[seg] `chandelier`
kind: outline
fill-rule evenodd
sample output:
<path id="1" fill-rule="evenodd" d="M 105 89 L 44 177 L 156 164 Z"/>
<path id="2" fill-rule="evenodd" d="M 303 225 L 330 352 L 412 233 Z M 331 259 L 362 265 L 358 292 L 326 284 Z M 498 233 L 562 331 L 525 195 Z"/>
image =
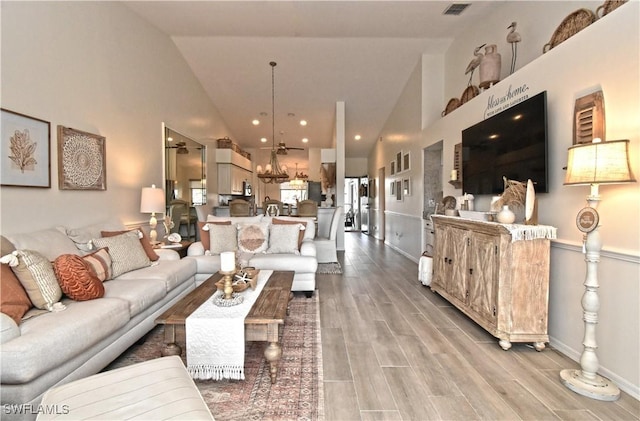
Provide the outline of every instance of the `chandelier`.
<path id="1" fill-rule="evenodd" d="M 303 173 L 302 172 L 298 173 L 298 165 L 296 162 L 296 172 L 294 178 L 290 181 L 289 182 L 289 186 L 294 189 L 300 189 L 304 188 L 306 180 L 308 179 L 308 175 L 307 175 Z"/>
<path id="2" fill-rule="evenodd" d="M 270 159 L 268 164 L 266 164 L 264 170 L 260 164 L 256 168 L 258 178 L 266 184 L 276 183 L 280 184 L 289 180 L 289 176 L 287 172 L 287 167 L 279 164 L 277 157 L 277 150 L 275 144 L 275 106 L 274 69 L 277 63 L 273 61 L 269 63 L 272 68 L 272 147 L 270 154 Z"/>

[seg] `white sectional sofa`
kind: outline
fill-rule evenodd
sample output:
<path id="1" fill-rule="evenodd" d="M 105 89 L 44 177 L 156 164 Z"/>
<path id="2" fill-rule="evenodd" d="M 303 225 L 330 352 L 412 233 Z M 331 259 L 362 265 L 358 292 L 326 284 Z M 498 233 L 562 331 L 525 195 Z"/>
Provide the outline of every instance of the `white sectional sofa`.
<path id="1" fill-rule="evenodd" d="M 32 309 L 19 321 L 0 311 L 0 391 L 2 419 L 35 419 L 42 395 L 49 389 L 99 372 L 154 327 L 156 318 L 199 284 L 220 269 L 220 256 L 205 252 L 202 242 L 191 244 L 187 257 L 180 259 L 178 253 L 169 249 L 155 250 L 160 258 L 146 266 L 127 271 L 102 283 L 104 296 L 85 301 L 73 300 L 64 296 L 53 307 L 67 307 L 60 311 Z M 14 250 L 31 250 L 37 252 L 50 262 L 62 255 L 86 256 L 90 249 L 99 247 L 101 231 L 126 231 L 124 224 L 112 221 L 74 229 L 59 227 L 29 233 L 9 234 L 2 237 L 2 256 L 8 256 Z M 310 229 L 304 230 L 301 242 L 297 239 L 297 249 L 290 253 L 239 253 L 244 266 L 254 266 L 259 269 L 295 270 L 293 291 L 303 291 L 310 297 L 315 289 L 317 262 L 314 241 L 315 231 L 314 220 L 310 218 L 289 218 L 291 225 L 307 225 Z M 235 227 L 250 220 L 232 219 L 235 234 Z M 268 227 L 272 220 L 260 217 L 259 222 Z M 135 242 L 142 244 L 136 235 Z"/>
<path id="2" fill-rule="evenodd" d="M 316 231 L 314 218 L 280 216 L 274 217 L 259 215 L 252 217 L 222 217 L 208 216 L 208 222 L 215 223 L 229 223 L 235 226 L 240 226 L 248 224 L 263 224 L 268 226 L 273 223 L 274 219 L 291 223 L 300 223 L 305 226 L 302 240 L 297 253 L 244 252 L 237 252 L 242 266 L 252 266 L 258 269 L 273 270 L 287 270 L 295 272 L 292 288 L 293 291 L 300 291 L 311 297 L 316 287 L 316 273 L 318 262 L 316 255 L 316 247 L 314 240 Z M 220 270 L 220 255 L 206 250 L 202 242 L 196 242 L 191 245 L 187 252 L 187 258 L 196 262 L 196 283 L 199 284 L 215 273 Z M 201 236 L 208 235 L 206 231 L 202 231 Z"/>
<path id="3" fill-rule="evenodd" d="M 152 329 L 156 318 L 195 287 L 196 261 L 192 259 L 179 259 L 177 252 L 170 250 L 158 250 L 160 259 L 149 266 L 127 272 L 103 283 L 105 296 L 87 301 L 76 301 L 63 297 L 61 302 L 67 308 L 58 312 L 36 311 L 42 313 L 18 323 L 4 313 L 0 313 L 1 336 L 0 341 L 1 398 L 3 419 L 35 419 L 42 393 L 53 387 L 97 373 Z M 63 254 L 85 254 L 79 247 L 88 243 L 78 243 L 78 238 L 99 236 L 100 231 L 125 230 L 122 224 L 95 224 L 85 229 L 68 230 L 60 227 L 29 233 L 3 236 L 3 255 L 11 245 L 19 250 L 35 250 L 51 261 Z"/>

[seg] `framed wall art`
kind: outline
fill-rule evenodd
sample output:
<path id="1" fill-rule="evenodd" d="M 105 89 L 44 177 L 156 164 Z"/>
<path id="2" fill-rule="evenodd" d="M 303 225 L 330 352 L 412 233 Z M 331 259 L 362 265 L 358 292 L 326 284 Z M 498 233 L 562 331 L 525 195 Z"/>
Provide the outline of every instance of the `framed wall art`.
<path id="1" fill-rule="evenodd" d="M 395 188 L 396 200 L 398 201 L 402 201 L 403 199 L 403 197 L 402 192 L 403 194 L 402 187 L 402 180 L 396 180 L 395 183 Z"/>
<path id="2" fill-rule="evenodd" d="M 51 188 L 50 154 L 50 123 L 46 121 L 5 109 L 1 109 L 1 113 L 0 174 L 0 185 L 5 186 Z"/>
<path id="3" fill-rule="evenodd" d="M 395 196 L 396 192 L 395 185 L 395 181 L 392 180 L 390 184 L 390 190 L 389 188 L 390 194 L 390 196 Z"/>
<path id="4" fill-rule="evenodd" d="M 411 182 L 410 178 L 405 178 L 402 180 L 402 184 L 403 196 L 411 196 Z"/>
<path id="5" fill-rule="evenodd" d="M 106 190 L 106 151 L 105 138 L 101 136 L 58 125 L 58 181 L 60 190 Z"/>
<path id="6" fill-rule="evenodd" d="M 410 156 L 410 152 L 405 152 L 407 153 L 403 153 L 402 158 L 402 167 L 403 171 L 409 171 L 410 169 L 410 160 L 411 162 Z"/>
<path id="7" fill-rule="evenodd" d="M 403 171 L 404 170 L 402 166 L 402 152 L 398 152 L 396 155 L 395 164 L 396 162 L 396 173 L 399 173 Z"/>
<path id="8" fill-rule="evenodd" d="M 395 161 L 391 161 L 390 166 L 390 175 L 395 175 L 396 171 L 396 165 Z"/>

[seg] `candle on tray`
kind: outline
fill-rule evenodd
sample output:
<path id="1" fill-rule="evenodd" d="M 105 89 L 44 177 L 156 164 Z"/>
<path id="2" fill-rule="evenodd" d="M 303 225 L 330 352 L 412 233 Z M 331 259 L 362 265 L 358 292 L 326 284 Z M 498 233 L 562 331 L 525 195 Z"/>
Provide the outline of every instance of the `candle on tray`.
<path id="1" fill-rule="evenodd" d="M 220 254 L 221 270 L 223 272 L 234 272 L 235 270 L 235 252 L 231 251 L 232 252 L 223 252 Z"/>

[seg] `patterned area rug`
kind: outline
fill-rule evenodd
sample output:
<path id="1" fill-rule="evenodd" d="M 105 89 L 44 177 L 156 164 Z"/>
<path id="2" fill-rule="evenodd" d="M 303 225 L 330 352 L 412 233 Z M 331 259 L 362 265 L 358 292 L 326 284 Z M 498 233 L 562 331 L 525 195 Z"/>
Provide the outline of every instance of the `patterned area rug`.
<path id="1" fill-rule="evenodd" d="M 319 263 L 318 266 L 316 273 L 319 274 L 342 274 L 342 270 L 341 266 L 339 262 L 334 262 L 336 263 Z"/>
<path id="2" fill-rule="evenodd" d="M 318 296 L 317 290 L 312 298 L 308 299 L 303 295 L 296 294 L 290 303 L 290 313 L 281 337 L 283 354 L 279 364 L 277 382 L 272 385 L 270 381 L 269 370 L 263 355 L 265 342 L 249 342 L 246 347 L 245 368 L 245 381 L 196 381 L 196 385 L 217 421 L 234 420 L 324 420 L 324 405 L 320 327 Z M 145 338 L 143 343 L 134 345 L 104 370 L 108 370 L 159 357 L 163 339 L 163 331 L 161 326 L 157 326 Z M 178 343 L 184 344 L 184 332 L 179 329 Z M 185 352 L 183 347 L 183 361 Z"/>

